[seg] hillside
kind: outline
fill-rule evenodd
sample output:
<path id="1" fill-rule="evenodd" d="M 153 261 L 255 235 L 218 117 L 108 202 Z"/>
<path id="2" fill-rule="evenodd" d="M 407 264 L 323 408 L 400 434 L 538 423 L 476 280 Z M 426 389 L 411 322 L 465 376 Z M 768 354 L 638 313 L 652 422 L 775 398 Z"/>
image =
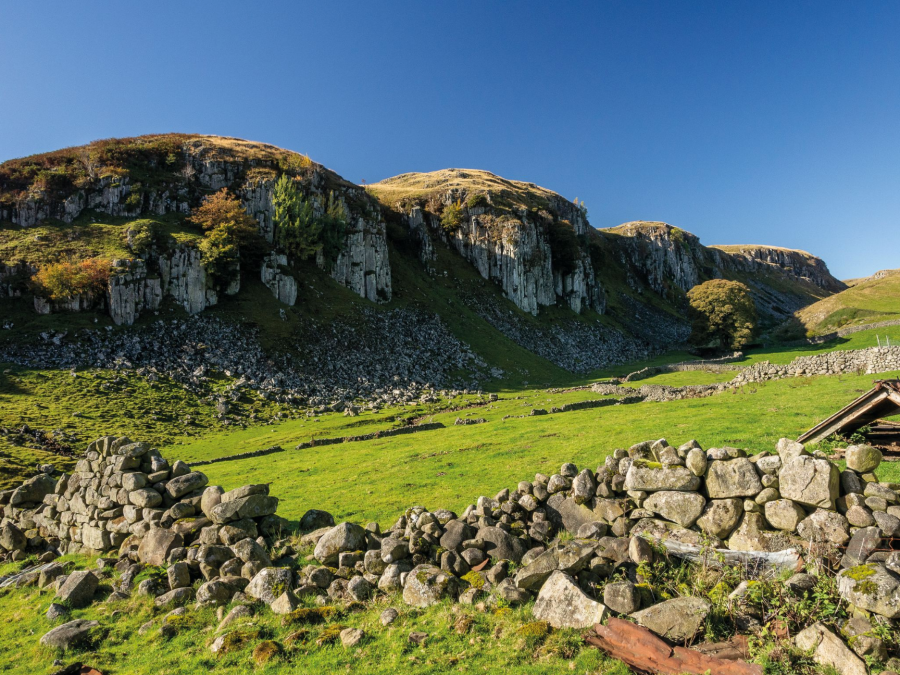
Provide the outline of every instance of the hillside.
<path id="1" fill-rule="evenodd" d="M 108 323 L 119 326 L 203 313 L 254 328 L 263 347 L 288 359 L 294 375 L 286 375 L 310 402 L 368 395 L 400 380 L 414 397 L 424 384 L 477 388 L 485 381 L 552 381 L 656 354 L 683 343 L 688 333 L 685 293 L 695 284 L 719 276 L 749 283 L 766 325 L 778 323 L 797 309 L 844 287 L 810 254 L 763 247 L 709 248 L 688 232 L 662 223 L 631 223 L 604 231 L 591 226 L 586 208 L 532 183 L 508 180 L 485 171 L 452 169 L 425 174 L 409 173 L 360 188 L 305 156 L 269 145 L 230 138 L 176 134 L 104 140 L 0 164 L 0 296 L 15 329 L 5 337 L 14 358 L 23 358 L 24 344 L 48 328 L 67 330 Z M 258 223 L 259 243 L 224 267 L 214 268 L 201 247 L 208 234 L 186 217 L 207 197 L 225 188 Z M 319 220 L 332 203 L 342 216 L 319 235 L 323 241 L 314 257 L 291 253 L 274 224 L 273 193 L 279 176 L 287 176 Z M 85 260 L 108 270 L 108 281 L 57 297 L 30 281 L 37 272 L 55 263 L 79 264 Z M 416 326 L 428 326 L 440 365 L 426 366 L 416 356 Z M 402 324 L 409 333 L 408 349 L 389 350 L 391 328 Z M 343 356 L 322 373 L 321 360 L 336 350 Z M 335 338 L 356 330 L 354 339 Z"/>
<path id="2" fill-rule="evenodd" d="M 838 329 L 896 319 L 900 319 L 900 270 L 885 270 L 867 278 L 859 280 L 846 290 L 821 300 L 798 311 L 796 316 L 810 334 L 828 333 Z"/>

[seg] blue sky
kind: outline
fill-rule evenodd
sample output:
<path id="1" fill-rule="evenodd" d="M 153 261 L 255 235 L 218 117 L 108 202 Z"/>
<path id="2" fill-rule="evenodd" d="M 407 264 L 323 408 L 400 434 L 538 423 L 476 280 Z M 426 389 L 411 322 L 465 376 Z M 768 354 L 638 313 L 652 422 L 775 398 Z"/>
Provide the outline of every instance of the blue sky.
<path id="1" fill-rule="evenodd" d="M 699 1 L 489 2 L 202 2 L 0 2 L 0 161 L 105 137 L 172 131 L 220 134 L 264 141 L 306 153 L 351 180 L 372 182 L 398 173 L 456 167 L 487 169 L 505 177 L 531 181 L 587 203 L 593 225 L 604 228 L 635 219 L 662 220 L 696 233 L 704 243 L 760 243 L 806 249 L 824 258 L 837 277 L 862 276 L 900 263 L 900 4 L 893 2 L 703 2 Z"/>

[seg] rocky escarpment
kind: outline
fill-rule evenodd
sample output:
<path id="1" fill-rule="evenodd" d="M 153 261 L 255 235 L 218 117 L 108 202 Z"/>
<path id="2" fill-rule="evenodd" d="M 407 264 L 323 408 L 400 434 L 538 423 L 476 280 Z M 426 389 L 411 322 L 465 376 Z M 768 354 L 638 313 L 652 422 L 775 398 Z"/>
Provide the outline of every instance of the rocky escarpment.
<path id="1" fill-rule="evenodd" d="M 334 261 L 319 260 L 335 280 L 373 302 L 391 299 L 391 278 L 384 224 L 379 208 L 362 190 L 305 157 L 267 145 L 219 137 L 165 135 L 101 142 L 87 146 L 0 164 L 0 218 L 25 229 L 52 218 L 69 224 L 90 210 L 116 217 L 131 218 L 189 213 L 203 196 L 226 187 L 239 197 L 248 212 L 258 220 L 261 234 L 271 243 L 274 239 L 272 193 L 279 174 L 288 173 L 299 181 L 305 194 L 323 198 L 333 193 L 345 206 L 349 215 L 343 247 Z M 106 304 L 117 322 L 131 320 L 145 308 L 154 309 L 158 295 L 156 277 L 189 312 L 195 313 L 216 302 L 217 293 L 236 293 L 238 281 L 232 280 L 217 289 L 200 269 L 199 253 L 182 250 L 167 256 L 142 255 L 146 266 L 131 266 L 114 285 L 109 298 L 77 299 L 64 305 Z M 42 178 L 39 171 L 49 166 L 55 174 L 52 180 Z M 41 303 L 40 310 L 49 311 L 53 303 Z M 140 181 L 132 175 L 151 175 Z"/>
<path id="2" fill-rule="evenodd" d="M 605 307 L 604 291 L 597 280 L 590 256 L 580 240 L 592 231 L 584 211 L 577 205 L 535 185 L 506 180 L 484 171 L 450 169 L 429 174 L 405 174 L 369 186 L 369 190 L 400 216 L 419 244 L 421 259 L 426 262 L 434 256 L 434 239 L 447 243 L 476 268 L 483 278 L 496 281 L 510 300 L 525 311 L 536 315 L 540 308 L 560 303 L 578 313 L 587 308 L 602 313 Z M 456 217 L 447 216 L 451 209 L 458 209 Z"/>
<path id="3" fill-rule="evenodd" d="M 844 289 L 845 285 L 831 275 L 823 261 L 805 252 L 776 247 L 754 246 L 703 246 L 695 235 L 665 223 L 637 221 L 601 231 L 612 243 L 618 259 L 629 270 L 628 284 L 637 290 L 642 282 L 671 302 L 679 303 L 684 294 L 697 284 L 712 278 L 738 279 L 749 285 L 760 313 L 772 319 L 781 319 L 817 299 Z"/>

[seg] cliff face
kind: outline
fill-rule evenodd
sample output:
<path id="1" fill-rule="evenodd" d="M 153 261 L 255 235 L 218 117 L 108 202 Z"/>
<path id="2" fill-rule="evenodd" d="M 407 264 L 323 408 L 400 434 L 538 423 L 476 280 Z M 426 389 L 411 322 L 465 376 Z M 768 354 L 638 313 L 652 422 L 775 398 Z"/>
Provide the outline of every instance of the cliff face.
<path id="1" fill-rule="evenodd" d="M 642 282 L 677 306 L 682 301 L 681 295 L 703 281 L 714 278 L 737 279 L 750 287 L 760 313 L 768 320 L 781 320 L 803 306 L 843 289 L 845 285 L 831 275 L 823 261 L 803 251 L 763 246 L 703 246 L 695 235 L 664 223 L 639 221 L 602 231 L 613 243 L 622 263 L 631 270 L 630 283 L 635 288 Z"/>
<path id="2" fill-rule="evenodd" d="M 164 167 L 158 159 L 140 156 L 142 172 L 151 172 L 152 180 L 138 180 L 136 171 L 120 170 L 108 175 L 91 175 L 91 169 L 80 170 L 81 149 L 72 149 L 72 162 L 65 156 L 46 159 L 42 156 L 7 163 L 0 168 L 12 168 L 0 174 L 0 218 L 26 228 L 52 218 L 69 224 L 89 209 L 115 217 L 136 218 L 174 213 L 188 214 L 203 196 L 227 187 L 240 198 L 247 211 L 259 221 L 260 232 L 270 243 L 274 241 L 272 194 L 278 175 L 287 172 L 299 178 L 306 195 L 326 196 L 331 191 L 344 202 L 350 215 L 343 249 L 330 269 L 334 280 L 373 302 L 390 300 L 392 292 L 384 222 L 378 209 L 363 190 L 324 168 L 296 154 L 266 145 L 216 137 L 179 136 L 170 138 L 169 146 L 177 149 L 171 169 Z M 143 309 L 158 307 L 157 296 L 171 295 L 192 315 L 215 303 L 218 293 L 236 293 L 235 280 L 223 289 L 213 288 L 201 266 L 199 251 L 183 249 L 169 255 L 146 260 L 144 265 L 118 265 L 107 303 L 116 322 L 130 323 Z M 25 189 L 15 190 L 30 163 L 57 163 L 60 167 L 77 175 L 75 180 L 49 182 L 34 179 Z M 42 311 L 50 311 L 51 303 L 41 303 Z M 140 149 L 140 139 L 128 139 Z M 150 137 L 148 143 L 159 143 L 159 138 Z M 103 167 L 92 169 L 99 174 Z"/>
<path id="3" fill-rule="evenodd" d="M 581 209 L 558 195 L 531 184 L 508 181 L 487 172 L 451 169 L 431 174 L 405 174 L 368 187 L 387 207 L 399 213 L 420 247 L 420 258 L 426 262 L 434 257 L 434 240 L 440 240 L 450 245 L 485 278 L 497 282 L 511 301 L 524 311 L 536 315 L 541 307 L 560 303 L 579 313 L 588 308 L 603 313 L 605 298 L 583 240 L 592 229 Z M 454 208 L 460 209 L 457 222 L 448 223 L 443 214 Z"/>

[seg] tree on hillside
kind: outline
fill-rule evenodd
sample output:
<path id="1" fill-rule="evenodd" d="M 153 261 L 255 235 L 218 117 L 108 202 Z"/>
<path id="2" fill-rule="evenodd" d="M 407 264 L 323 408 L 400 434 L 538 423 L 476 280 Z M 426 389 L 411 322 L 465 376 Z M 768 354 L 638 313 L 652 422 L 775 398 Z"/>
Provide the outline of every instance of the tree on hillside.
<path id="1" fill-rule="evenodd" d="M 720 279 L 714 279 L 696 286 L 689 291 L 688 296 L 692 318 L 691 343 L 702 346 L 710 346 L 714 345 L 723 349 L 738 349 L 749 343 L 757 324 L 757 315 L 756 308 L 748 287 L 741 283 Z"/>
<path id="2" fill-rule="evenodd" d="M 236 197 L 224 188 L 218 192 L 205 198 L 200 206 L 195 208 L 188 220 L 202 227 L 206 232 L 199 246 L 205 268 L 219 283 L 227 283 L 241 257 L 241 248 L 256 252 L 260 238 L 258 231 L 258 221 L 249 215 Z"/>
<path id="3" fill-rule="evenodd" d="M 275 226 L 275 238 L 279 246 L 289 254 L 301 259 L 305 259 L 321 251 L 327 265 L 333 265 L 345 245 L 347 223 L 349 219 L 347 209 L 342 200 L 330 192 L 326 201 L 317 197 L 305 198 L 296 181 L 286 175 L 282 175 L 276 183 L 273 195 L 273 219 Z"/>
<path id="4" fill-rule="evenodd" d="M 306 199 L 292 178 L 284 173 L 276 183 L 273 194 L 273 219 L 277 244 L 288 253 L 304 260 L 314 254 L 320 247 L 320 236 L 322 224 L 315 216 L 314 204 Z"/>

